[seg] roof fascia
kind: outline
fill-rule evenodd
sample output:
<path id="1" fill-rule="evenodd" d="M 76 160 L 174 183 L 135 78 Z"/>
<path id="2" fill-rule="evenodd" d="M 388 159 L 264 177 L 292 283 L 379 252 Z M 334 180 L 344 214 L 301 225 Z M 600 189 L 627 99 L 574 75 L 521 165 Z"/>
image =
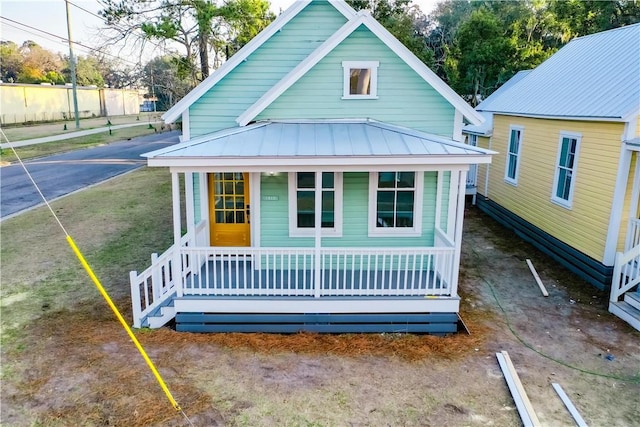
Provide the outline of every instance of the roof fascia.
<path id="1" fill-rule="evenodd" d="M 223 78 L 232 70 L 269 39 L 309 4 L 313 0 L 296 0 L 293 4 L 281 14 L 266 28 L 252 39 L 228 60 L 195 88 L 184 97 L 170 109 L 161 116 L 166 123 L 172 123 L 181 116 L 182 112 L 189 108 L 198 99 Z"/>
<path id="2" fill-rule="evenodd" d="M 479 125 L 484 122 L 483 117 L 469 105 L 431 70 L 367 12 L 367 11 L 363 10 L 358 12 L 352 21 L 348 22 L 300 64 L 237 118 L 236 121 L 240 126 L 244 126 L 252 120 L 331 51 L 350 34 L 363 24 L 403 60 L 466 118 L 473 124 Z"/>
<path id="3" fill-rule="evenodd" d="M 499 115 L 520 117 L 524 117 L 544 119 L 562 120 L 581 121 L 611 122 L 627 122 L 628 120 L 624 118 L 618 117 L 604 117 L 582 116 L 567 116 L 555 115 L 533 114 L 525 113 L 511 112 L 488 110 L 483 110 L 483 111 L 492 113 L 495 115 Z"/>

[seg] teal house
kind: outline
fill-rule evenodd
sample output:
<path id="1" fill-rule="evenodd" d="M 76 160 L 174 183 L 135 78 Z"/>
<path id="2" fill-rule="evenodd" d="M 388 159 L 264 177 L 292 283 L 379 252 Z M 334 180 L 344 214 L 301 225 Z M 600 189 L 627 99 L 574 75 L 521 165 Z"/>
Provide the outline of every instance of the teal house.
<path id="1" fill-rule="evenodd" d="M 142 273 L 131 272 L 134 326 L 155 328 L 173 321 L 178 331 L 209 332 L 231 331 L 246 332 L 422 332 L 442 334 L 456 332 L 460 299 L 457 291 L 467 172 L 471 165 L 491 162 L 491 151 L 463 144 L 463 124 L 480 124 L 483 118 L 365 11 L 356 12 L 343 1 L 298 1 L 163 116 L 166 122 L 182 121 L 182 142 L 146 155 L 150 167 L 168 167 L 172 173 L 174 229 L 174 244 L 163 255 L 152 255 L 152 265 Z"/>

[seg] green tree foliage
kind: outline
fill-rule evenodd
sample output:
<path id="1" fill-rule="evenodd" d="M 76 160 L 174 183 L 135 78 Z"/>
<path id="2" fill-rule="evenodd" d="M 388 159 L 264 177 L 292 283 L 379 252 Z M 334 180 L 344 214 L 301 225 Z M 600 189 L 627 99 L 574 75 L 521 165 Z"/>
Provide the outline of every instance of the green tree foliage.
<path id="1" fill-rule="evenodd" d="M 64 78 L 62 74 L 63 62 L 59 56 L 43 48 L 33 41 L 25 41 L 22 45 L 19 50 L 22 60 L 21 66 L 17 78 L 16 82 L 23 83 L 41 83 L 64 84 Z"/>
<path id="2" fill-rule="evenodd" d="M 78 85 L 83 86 L 91 86 L 104 87 L 105 83 L 101 70 L 100 60 L 96 57 L 88 55 L 90 56 L 77 56 L 75 69 L 76 73 L 76 80 Z M 71 82 L 71 76 L 69 62 L 69 56 L 65 57 L 66 65 L 63 71 L 66 80 Z"/>
<path id="3" fill-rule="evenodd" d="M 156 106 L 159 111 L 167 110 L 188 93 L 192 87 L 189 78 L 184 76 L 180 71 L 181 63 L 184 58 L 177 55 L 165 55 L 167 56 L 157 57 L 146 64 L 142 73 L 142 81 L 148 88 L 148 93 L 156 96 L 158 100 Z"/>
<path id="4" fill-rule="evenodd" d="M 4 82 L 12 83 L 16 82 L 22 67 L 23 58 L 19 51 L 18 45 L 11 41 L 2 41 L 0 44 L 0 79 Z"/>
<path id="5" fill-rule="evenodd" d="M 370 11 L 371 15 L 399 40 L 423 62 L 428 66 L 432 67 L 434 63 L 434 56 L 432 51 L 427 44 L 427 39 L 424 26 L 419 25 L 426 19 L 418 7 L 410 5 L 410 0 L 346 0 L 354 9 L 359 10 L 366 9 Z"/>

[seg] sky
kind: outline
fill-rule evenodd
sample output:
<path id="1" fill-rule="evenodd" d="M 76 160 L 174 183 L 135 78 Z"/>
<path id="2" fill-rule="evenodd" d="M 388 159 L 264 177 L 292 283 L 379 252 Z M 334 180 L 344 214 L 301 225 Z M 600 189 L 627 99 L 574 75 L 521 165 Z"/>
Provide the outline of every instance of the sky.
<path id="1" fill-rule="evenodd" d="M 32 40 L 49 50 L 62 53 L 68 55 L 66 8 L 64 0 L 0 0 L 0 35 L 0 39 L 4 41 L 12 41 L 19 45 L 26 40 Z M 101 17 L 97 16 L 99 10 L 103 8 L 100 0 L 69 0 L 69 10 L 72 33 L 71 39 L 80 44 L 73 47 L 75 55 L 86 55 L 91 52 L 91 48 L 97 48 L 101 46 L 101 40 L 98 34 L 98 29 L 102 23 Z M 271 0 L 271 9 L 277 14 L 291 5 L 295 0 Z M 428 14 L 439 0 L 413 0 L 419 6 L 423 13 Z M 128 52 L 116 49 L 111 51 L 113 55 L 125 61 L 135 62 L 136 58 L 131 58 Z M 154 56 L 153 46 L 148 46 L 147 54 Z"/>

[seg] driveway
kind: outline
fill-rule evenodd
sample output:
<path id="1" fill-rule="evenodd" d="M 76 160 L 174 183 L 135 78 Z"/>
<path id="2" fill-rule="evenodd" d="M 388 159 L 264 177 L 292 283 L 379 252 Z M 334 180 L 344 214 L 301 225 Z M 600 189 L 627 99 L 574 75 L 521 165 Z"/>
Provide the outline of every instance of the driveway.
<path id="1" fill-rule="evenodd" d="M 179 142 L 177 131 L 146 136 L 93 148 L 74 151 L 30 160 L 24 163 L 44 195 L 49 201 L 96 184 L 113 177 L 136 169 L 146 164 L 146 160 L 139 155 Z M 42 204 L 42 200 L 27 175 L 19 164 L 14 164 L 0 168 L 0 221 Z"/>

